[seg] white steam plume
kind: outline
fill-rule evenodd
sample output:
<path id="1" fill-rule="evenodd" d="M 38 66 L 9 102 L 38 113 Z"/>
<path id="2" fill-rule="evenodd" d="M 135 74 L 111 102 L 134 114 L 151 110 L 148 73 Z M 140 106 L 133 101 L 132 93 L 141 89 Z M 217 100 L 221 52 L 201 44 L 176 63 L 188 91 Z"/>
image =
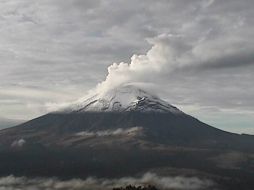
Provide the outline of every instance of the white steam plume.
<path id="1" fill-rule="evenodd" d="M 108 67 L 108 74 L 105 80 L 97 85 L 94 89 L 90 90 L 88 94 L 77 102 L 83 101 L 95 94 L 103 94 L 109 90 L 121 85 L 130 84 L 134 84 L 143 88 L 149 90 L 158 84 L 158 80 L 162 79 L 164 76 L 168 76 L 170 72 L 183 65 L 187 64 L 186 60 L 190 60 L 188 52 L 192 47 L 185 42 L 184 37 L 177 35 L 167 34 L 163 34 L 156 37 L 148 39 L 147 40 L 152 46 L 150 50 L 146 54 L 142 55 L 138 55 L 134 54 L 131 58 L 130 63 L 120 62 L 122 63 L 114 63 Z M 73 103 L 53 104 L 49 103 L 45 105 L 49 111 L 55 111 L 67 107 Z"/>
<path id="2" fill-rule="evenodd" d="M 168 74 L 175 69 L 180 66 L 186 64 L 190 57 L 188 52 L 192 47 L 185 42 L 182 36 L 176 35 L 167 34 L 163 34 L 156 37 L 146 40 L 153 46 L 146 54 L 142 55 L 138 55 L 134 54 L 131 58 L 130 63 L 121 62 L 120 64 L 114 63 L 108 67 L 108 74 L 105 81 L 102 82 L 97 85 L 97 92 L 103 92 L 120 85 L 128 83 L 154 83 L 155 78 L 159 78 L 163 75 L 167 75 Z"/>

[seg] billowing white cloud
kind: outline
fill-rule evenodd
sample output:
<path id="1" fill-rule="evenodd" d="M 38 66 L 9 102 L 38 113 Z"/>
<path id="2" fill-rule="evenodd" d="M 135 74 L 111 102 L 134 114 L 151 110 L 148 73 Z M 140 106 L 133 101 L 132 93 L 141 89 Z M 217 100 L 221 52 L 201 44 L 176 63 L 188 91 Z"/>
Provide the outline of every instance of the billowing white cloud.
<path id="1" fill-rule="evenodd" d="M 104 91 L 126 83 L 140 83 L 157 82 L 156 78 L 160 78 L 162 74 L 163 75 L 168 74 L 175 69 L 180 66 L 184 62 L 179 62 L 182 57 L 188 49 L 188 46 L 181 37 L 182 36 L 167 34 L 162 34 L 157 37 L 148 39 L 148 42 L 153 46 L 146 54 L 142 55 L 138 55 L 134 54 L 131 58 L 130 63 L 121 62 L 118 64 L 114 63 L 108 67 L 108 74 L 105 81 L 99 84 L 97 88 L 98 91 Z M 153 78 L 150 77 L 153 76 Z"/>
<path id="2" fill-rule="evenodd" d="M 175 81 L 170 81 L 172 72 L 182 74 L 185 79 L 184 72 L 188 75 L 188 70 L 192 70 L 194 74 L 211 70 L 216 70 L 226 68 L 231 68 L 245 66 L 254 66 L 254 55 L 253 57 L 254 48 L 253 44 L 246 43 L 245 39 L 232 39 L 232 37 L 225 36 L 223 41 L 227 44 L 221 44 L 214 42 L 214 40 L 207 39 L 206 35 L 195 39 L 179 34 L 169 34 L 165 33 L 147 40 L 152 46 L 145 54 L 138 55 L 134 54 L 131 58 L 130 63 L 121 62 L 119 63 L 114 63 L 108 67 L 108 74 L 105 81 L 101 82 L 97 87 L 97 91 L 104 91 L 126 83 L 146 83 L 153 84 L 160 87 L 165 86 L 169 86 L 168 84 Z M 238 49 L 244 46 L 248 46 L 243 49 Z"/>

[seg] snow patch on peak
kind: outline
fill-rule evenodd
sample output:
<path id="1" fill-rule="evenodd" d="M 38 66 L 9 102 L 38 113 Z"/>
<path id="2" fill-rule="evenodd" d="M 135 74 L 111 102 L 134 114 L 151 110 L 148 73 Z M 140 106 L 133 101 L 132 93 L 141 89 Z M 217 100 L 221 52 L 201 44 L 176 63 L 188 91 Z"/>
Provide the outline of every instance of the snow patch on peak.
<path id="1" fill-rule="evenodd" d="M 120 86 L 101 93 L 95 95 L 90 98 L 80 101 L 74 104 L 64 111 L 75 112 L 119 112 L 127 111 L 150 112 L 170 112 L 175 114 L 184 113 L 175 107 L 162 100 L 156 96 L 149 93 L 135 86 L 131 85 L 123 85 L 125 86 Z"/>

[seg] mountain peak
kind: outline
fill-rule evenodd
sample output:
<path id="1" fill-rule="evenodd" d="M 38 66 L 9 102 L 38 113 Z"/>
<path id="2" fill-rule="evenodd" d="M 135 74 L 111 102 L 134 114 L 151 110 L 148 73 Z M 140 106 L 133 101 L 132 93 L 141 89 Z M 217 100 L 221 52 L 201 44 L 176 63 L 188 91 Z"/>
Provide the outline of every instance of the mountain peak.
<path id="1" fill-rule="evenodd" d="M 119 112 L 128 111 L 149 112 L 169 112 L 177 114 L 182 113 L 179 109 L 162 100 L 156 96 L 149 93 L 144 90 L 133 85 L 123 85 L 125 86 L 120 86 L 101 93 L 96 94 L 90 98 L 79 102 L 71 106 L 68 110 L 72 112 Z"/>

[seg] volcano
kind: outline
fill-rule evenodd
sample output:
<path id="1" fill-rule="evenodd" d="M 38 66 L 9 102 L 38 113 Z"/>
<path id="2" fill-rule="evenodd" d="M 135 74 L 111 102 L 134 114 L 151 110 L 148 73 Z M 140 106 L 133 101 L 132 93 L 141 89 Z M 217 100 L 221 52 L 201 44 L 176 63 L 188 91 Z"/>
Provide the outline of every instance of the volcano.
<path id="1" fill-rule="evenodd" d="M 0 131 L 0 175 L 51 176 L 59 176 L 64 178 L 93 176 L 104 177 L 117 177 L 140 174 L 144 172 L 151 171 L 182 174 L 185 170 L 184 174 L 206 175 L 226 184 L 232 182 L 234 188 L 238 182 L 253 185 L 254 167 L 254 137 L 250 135 L 242 135 L 226 132 L 210 126 L 187 114 L 156 96 L 132 85 L 125 85 L 100 93 L 79 101 L 68 107 L 42 116 L 17 126 Z"/>

